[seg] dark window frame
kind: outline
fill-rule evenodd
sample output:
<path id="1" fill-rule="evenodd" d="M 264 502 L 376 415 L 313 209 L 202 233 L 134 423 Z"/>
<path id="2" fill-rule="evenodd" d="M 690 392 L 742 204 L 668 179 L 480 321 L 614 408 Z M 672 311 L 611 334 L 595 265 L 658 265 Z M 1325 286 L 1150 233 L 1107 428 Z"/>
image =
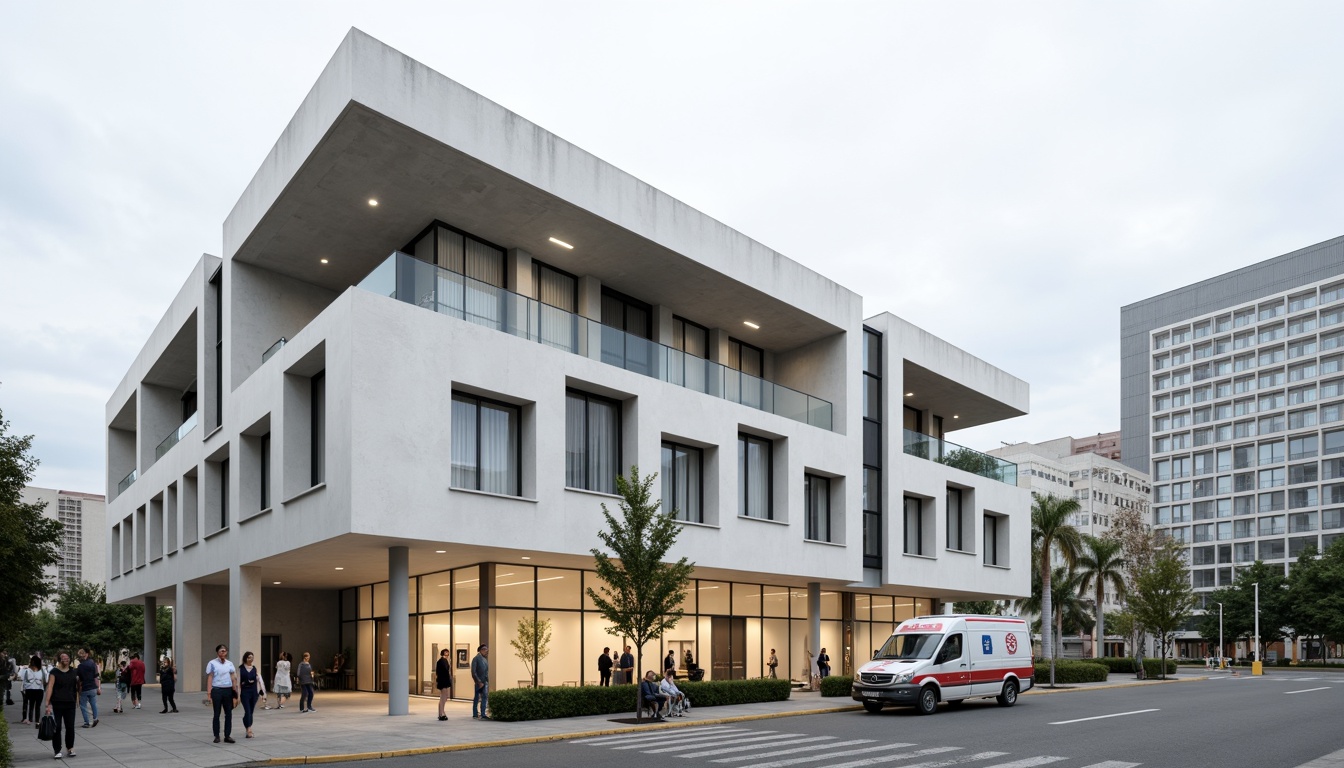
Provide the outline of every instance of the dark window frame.
<path id="1" fill-rule="evenodd" d="M 694 353 L 686 352 L 684 341 L 684 332 L 685 326 L 692 326 L 704 332 L 705 336 L 705 354 L 701 359 L 710 359 L 710 329 L 707 327 L 679 315 L 674 314 L 672 317 L 673 329 L 673 341 L 672 348 L 687 354 L 698 357 Z M 679 346 L 675 343 L 677 326 L 679 323 L 682 327 L 682 344 Z"/>
<path id="2" fill-rule="evenodd" d="M 215 320 L 216 324 L 215 335 L 215 383 L 214 402 L 215 406 L 214 421 L 213 427 L 222 426 L 223 376 L 223 327 L 222 323 L 223 305 L 223 284 L 222 267 L 217 268 L 208 281 L 215 298 Z"/>
<path id="3" fill-rule="evenodd" d="M 747 514 L 748 504 L 747 494 L 750 487 L 749 464 L 744 458 L 739 462 L 741 475 L 739 479 L 740 489 L 738 496 L 739 505 L 738 516 L 754 519 L 774 520 L 773 495 L 773 476 L 774 472 L 773 459 L 774 440 L 747 433 L 739 432 L 738 437 L 739 456 L 745 456 L 745 446 L 754 442 L 765 447 L 766 463 L 766 497 L 765 502 L 766 516 L 763 518 Z"/>
<path id="4" fill-rule="evenodd" d="M 622 306 L 622 312 L 621 325 L 617 326 L 606 322 L 606 318 L 602 317 L 602 324 L 612 327 L 647 340 L 652 340 L 652 333 L 653 311 L 652 305 L 616 290 L 604 286 L 601 291 L 602 298 L 609 297 L 619 302 Z M 629 310 L 632 306 L 645 312 L 645 320 L 643 332 L 632 331 L 629 327 L 630 321 L 628 316 Z"/>
<path id="5" fill-rule="evenodd" d="M 229 493 L 230 473 L 229 458 L 225 457 L 219 462 L 220 482 L 220 530 L 227 528 L 229 524 Z"/>
<path id="6" fill-rule="evenodd" d="M 660 461 L 662 450 L 673 450 L 673 460 L 672 466 L 675 473 L 676 463 L 676 454 L 679 450 L 688 454 L 693 453 L 699 457 L 699 481 L 696 488 L 697 498 L 697 514 L 695 520 L 689 517 L 677 516 L 673 518 L 688 522 L 703 523 L 705 507 L 704 502 L 704 478 L 705 474 L 704 453 L 702 449 L 668 440 L 662 440 L 660 448 Z M 678 479 L 675 475 L 671 478 L 664 476 L 662 479 L 664 483 L 672 482 L 674 507 L 675 509 L 676 495 L 675 491 L 678 487 Z"/>
<path id="7" fill-rule="evenodd" d="M 812 541 L 817 541 L 831 543 L 833 539 L 831 511 L 831 478 L 811 473 L 804 473 L 804 505 L 805 539 Z M 826 534 L 824 538 L 819 535 L 814 525 L 812 504 L 813 500 L 812 485 L 815 482 L 825 483 L 825 522 Z"/>
<path id="8" fill-rule="evenodd" d="M 962 488 L 947 487 L 947 507 L 946 511 L 947 535 L 946 547 L 950 550 L 961 552 L 973 551 L 965 547 L 966 532 L 964 522 L 965 506 L 965 495 Z M 953 513 L 950 502 L 954 493 L 957 499 L 956 522 L 955 531 L 956 535 L 954 539 Z"/>
<path id="9" fill-rule="evenodd" d="M 450 470 L 450 487 L 468 490 L 481 491 L 482 476 L 481 463 L 481 444 L 482 440 L 481 415 L 480 403 L 487 403 L 496 408 L 513 412 L 515 418 L 512 422 L 513 427 L 517 432 L 513 459 L 516 468 L 515 487 L 508 495 L 518 497 L 522 497 L 522 411 L 521 406 L 490 398 L 455 390 L 451 394 L 451 401 L 471 401 L 474 407 L 475 426 L 475 467 L 476 487 L 472 488 L 456 485 Z M 450 425 L 450 451 L 452 440 L 451 430 L 457 425 Z M 450 455 L 450 466 L 453 459 Z"/>
<path id="10" fill-rule="evenodd" d="M 310 378 L 310 487 L 315 487 L 325 481 L 326 458 L 325 453 L 326 423 L 326 402 L 325 369 Z"/>
<path id="11" fill-rule="evenodd" d="M 270 465 L 271 459 L 271 433 L 268 432 L 259 437 L 259 510 L 265 510 L 271 507 L 271 492 L 270 487 L 272 474 Z"/>
<path id="12" fill-rule="evenodd" d="M 442 227 L 456 234 L 475 240 L 480 243 L 501 252 L 504 267 L 501 271 L 501 285 L 497 287 L 507 290 L 511 290 L 508 280 L 508 248 L 500 245 L 438 219 L 435 219 L 409 241 L 399 250 L 413 257 L 415 245 L 426 236 L 435 235 L 432 241 L 433 255 L 433 265 L 457 274 L 462 274 L 443 265 L 438 248 L 438 238 L 434 230 L 438 227 Z"/>
<path id="13" fill-rule="evenodd" d="M 924 509 L 925 499 L 908 495 L 903 497 L 903 552 L 908 555 L 923 556 L 928 556 L 924 551 Z M 910 532 L 910 525 L 912 513 L 914 517 L 915 536 L 911 537 Z M 915 505 L 911 510 L 911 503 Z"/>
<path id="14" fill-rule="evenodd" d="M 578 276 L 565 270 L 560 269 L 540 260 L 532 259 L 533 293 L 538 296 L 535 300 L 547 306 L 556 306 L 542 301 L 539 296 L 539 289 L 538 272 L 543 269 L 551 271 L 570 278 L 574 283 L 573 296 L 571 297 L 574 309 L 569 309 L 562 307 L 555 307 L 577 315 L 579 286 L 580 280 Z"/>
<path id="15" fill-rule="evenodd" d="M 566 388 L 566 402 L 571 395 L 584 399 L 584 433 L 582 442 L 584 451 L 583 463 L 584 483 L 580 486 L 572 486 L 568 484 L 568 477 L 566 477 L 566 487 L 602 493 L 607 492 L 593 487 L 593 478 L 589 476 L 589 465 L 588 454 L 590 438 L 590 425 L 588 403 L 595 400 L 614 405 L 616 417 L 616 444 L 615 448 L 617 476 L 623 474 L 624 447 L 623 442 L 623 403 L 619 400 L 590 393 L 580 389 Z M 565 441 L 568 442 L 568 434 Z"/>
<path id="16" fill-rule="evenodd" d="M 748 375 L 755 376 L 764 380 L 765 350 L 735 337 L 729 336 L 729 353 L 726 367 Z M 760 373 L 751 373 L 743 369 L 741 361 L 741 353 L 744 348 L 756 352 L 759 358 Z M 734 355 L 734 344 L 738 349 Z M 731 365 L 736 359 L 737 366 Z"/>

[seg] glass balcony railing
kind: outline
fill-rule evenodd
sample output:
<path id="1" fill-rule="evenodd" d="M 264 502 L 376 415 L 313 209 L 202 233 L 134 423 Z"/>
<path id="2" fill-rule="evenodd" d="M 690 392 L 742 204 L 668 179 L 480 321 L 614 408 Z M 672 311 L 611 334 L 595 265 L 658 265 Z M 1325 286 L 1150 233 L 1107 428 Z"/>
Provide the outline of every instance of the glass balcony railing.
<path id="1" fill-rule="evenodd" d="M 397 251 L 368 275 L 358 287 L 382 295 L 653 378 L 828 430 L 832 429 L 832 406 L 830 402 L 674 349 L 419 260 Z"/>
<path id="2" fill-rule="evenodd" d="M 138 477 L 138 471 L 133 469 L 130 473 L 123 478 L 118 484 L 117 488 L 120 495 L 122 493 L 127 489 L 135 482 Z"/>
<path id="3" fill-rule="evenodd" d="M 156 460 L 161 458 L 187 434 L 198 425 L 199 410 L 191 414 L 174 432 L 170 434 L 156 447 L 155 456 Z"/>
<path id="4" fill-rule="evenodd" d="M 277 352 L 284 347 L 287 341 L 285 337 L 281 337 L 266 350 L 262 353 L 262 361 L 263 365 L 267 361 Z"/>
<path id="5" fill-rule="evenodd" d="M 1017 485 L 1017 464 L 992 456 L 943 440 L 906 429 L 904 433 L 904 452 L 909 455 L 920 457 L 1012 485 Z"/>

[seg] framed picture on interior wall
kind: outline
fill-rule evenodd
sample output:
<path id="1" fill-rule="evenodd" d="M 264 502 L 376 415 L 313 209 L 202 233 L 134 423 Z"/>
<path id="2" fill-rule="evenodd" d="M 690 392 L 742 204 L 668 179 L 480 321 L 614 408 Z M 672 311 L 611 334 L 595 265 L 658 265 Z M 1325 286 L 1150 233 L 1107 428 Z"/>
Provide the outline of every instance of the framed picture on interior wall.
<path id="1" fill-rule="evenodd" d="M 465 669 L 470 668 L 469 645 L 460 643 L 455 646 L 456 665 L 458 669 Z"/>

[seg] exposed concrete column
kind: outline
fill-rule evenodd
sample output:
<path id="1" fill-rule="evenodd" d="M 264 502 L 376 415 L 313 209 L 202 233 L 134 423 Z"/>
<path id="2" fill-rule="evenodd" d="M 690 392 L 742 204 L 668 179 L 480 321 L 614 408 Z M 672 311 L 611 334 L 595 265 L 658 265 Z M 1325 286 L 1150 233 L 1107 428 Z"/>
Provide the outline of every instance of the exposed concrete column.
<path id="1" fill-rule="evenodd" d="M 259 659 L 261 646 L 261 582 L 259 569 L 254 566 L 232 565 L 229 570 L 229 641 L 230 659 L 240 665 L 244 653 L 251 650 Z"/>
<path id="2" fill-rule="evenodd" d="M 654 305 L 652 309 L 652 340 L 665 346 L 672 347 L 674 343 L 673 322 L 673 312 L 670 307 L 662 305 Z"/>
<path id="3" fill-rule="evenodd" d="M 178 671 L 178 690 L 185 693 L 199 691 L 205 668 L 202 652 L 201 622 L 202 618 L 202 585 L 182 582 L 177 585 L 173 614 L 174 629 L 173 652 Z"/>
<path id="4" fill-rule="evenodd" d="M 584 275 L 578 279 L 578 310 L 577 314 L 600 323 L 601 319 L 601 281 L 596 277 Z"/>
<path id="5" fill-rule="evenodd" d="M 820 628 L 821 598 L 821 586 L 819 582 L 808 582 L 808 629 L 812 656 L 810 660 L 810 676 L 820 673 L 815 660 L 820 652 L 821 633 Z"/>
<path id="6" fill-rule="evenodd" d="M 537 296 L 533 278 L 532 257 L 529 252 L 519 249 L 508 249 L 506 259 L 506 283 L 510 291 L 520 295 L 535 299 Z"/>
<path id="7" fill-rule="evenodd" d="M 409 548 L 404 546 L 389 547 L 389 575 L 388 598 L 389 621 L 388 654 L 388 715 L 409 715 L 409 709 L 409 574 Z"/>
<path id="8" fill-rule="evenodd" d="M 711 361 L 726 365 L 729 357 L 728 351 L 729 347 L 730 335 L 728 331 L 720 328 L 714 328 L 709 330 L 708 339 L 708 356 Z"/>
<path id="9" fill-rule="evenodd" d="M 142 659 L 150 672 L 157 668 L 158 659 L 156 642 L 157 636 L 156 618 L 157 614 L 157 599 L 153 596 L 145 596 L 144 603 Z"/>
<path id="10" fill-rule="evenodd" d="M 495 602 L 495 565 L 491 563 L 480 565 L 479 596 L 479 623 L 478 628 L 479 644 L 486 645 L 492 645 L 492 625 L 490 611 L 488 607 Z M 476 651 L 473 647 L 469 653 L 474 657 Z"/>

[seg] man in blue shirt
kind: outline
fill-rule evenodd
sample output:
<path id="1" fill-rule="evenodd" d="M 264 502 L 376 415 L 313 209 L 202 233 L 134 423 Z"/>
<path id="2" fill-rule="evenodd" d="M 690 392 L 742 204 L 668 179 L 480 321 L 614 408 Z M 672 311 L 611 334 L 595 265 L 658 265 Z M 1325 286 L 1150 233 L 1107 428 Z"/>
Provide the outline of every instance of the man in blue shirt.
<path id="1" fill-rule="evenodd" d="M 488 646 L 483 644 L 478 646 L 478 653 L 472 660 L 470 669 L 474 685 L 474 693 L 472 706 L 473 717 L 482 720 L 492 719 L 487 715 L 488 697 L 489 668 L 488 661 Z"/>
<path id="2" fill-rule="evenodd" d="M 81 648 L 77 653 L 79 660 L 76 670 L 76 674 L 80 684 L 79 705 L 83 720 L 83 728 L 96 727 L 99 721 L 97 703 L 97 699 L 100 689 L 100 674 L 96 663 L 87 648 Z"/>
<path id="3" fill-rule="evenodd" d="M 635 672 L 635 658 L 631 652 L 631 646 L 627 645 L 624 649 L 624 653 L 621 655 L 619 665 L 622 675 L 621 683 L 628 684 L 634 684 L 638 682 L 634 676 Z"/>

